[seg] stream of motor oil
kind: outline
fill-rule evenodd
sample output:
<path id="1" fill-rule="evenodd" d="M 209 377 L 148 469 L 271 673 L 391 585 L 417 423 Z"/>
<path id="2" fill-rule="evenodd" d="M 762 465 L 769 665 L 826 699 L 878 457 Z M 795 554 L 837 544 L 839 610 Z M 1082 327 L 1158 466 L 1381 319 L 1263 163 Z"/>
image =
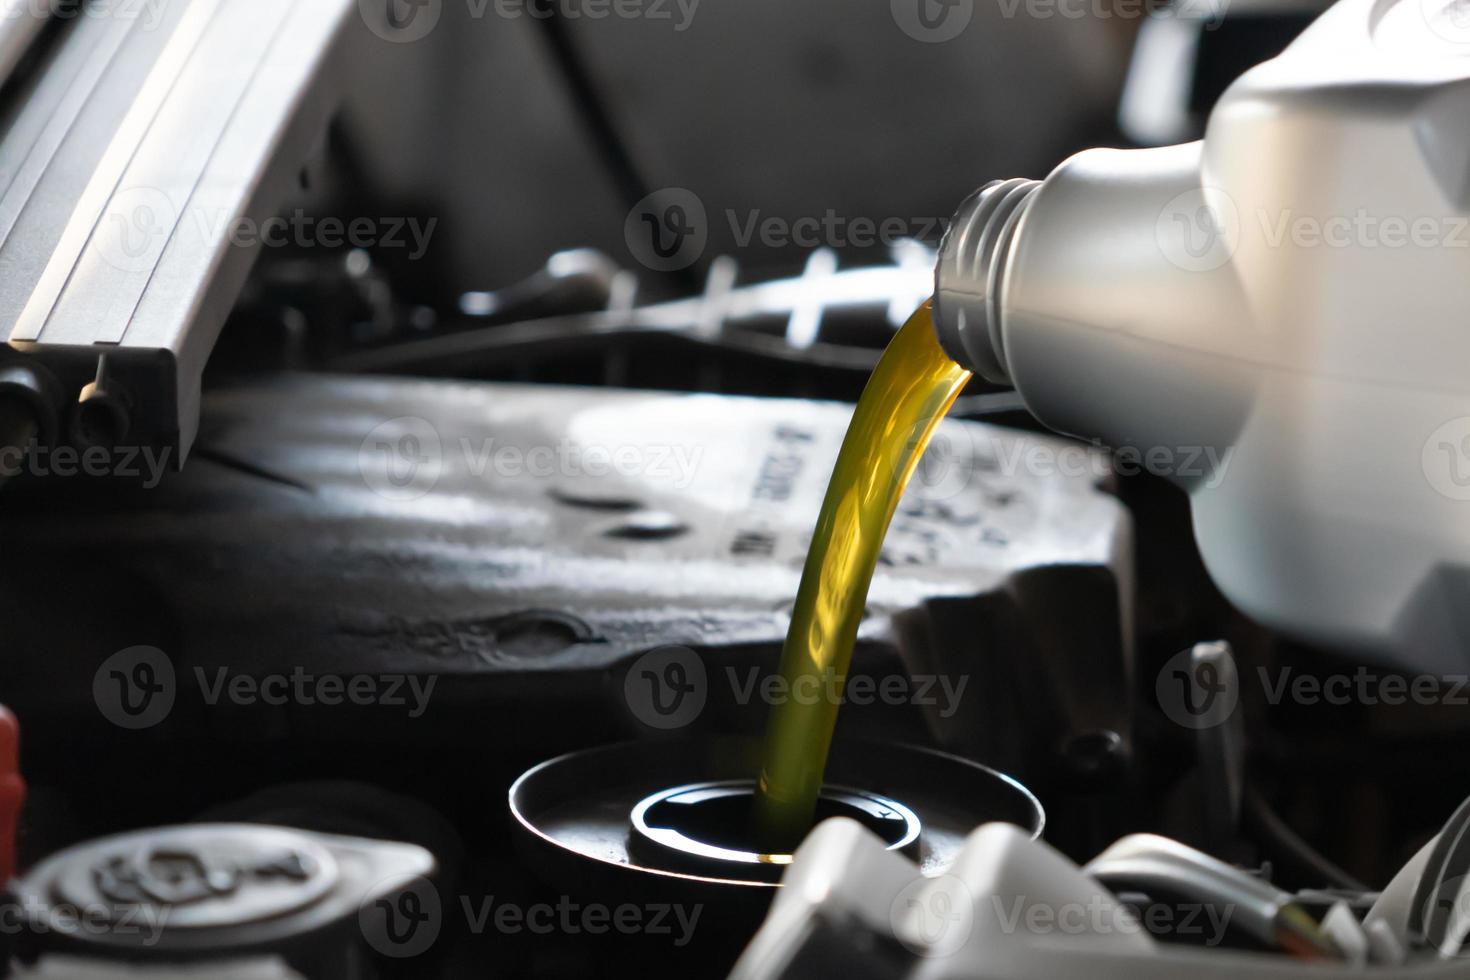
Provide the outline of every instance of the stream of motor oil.
<path id="1" fill-rule="evenodd" d="M 816 697 L 786 698 L 772 708 L 755 802 L 754 832 L 763 851 L 788 854 L 811 827 L 847 674 L 868 591 L 886 532 L 904 490 L 933 433 L 971 375 L 941 350 L 926 302 L 894 336 L 865 387 L 843 441 L 812 538 L 779 667 L 786 691 L 822 692 Z"/>

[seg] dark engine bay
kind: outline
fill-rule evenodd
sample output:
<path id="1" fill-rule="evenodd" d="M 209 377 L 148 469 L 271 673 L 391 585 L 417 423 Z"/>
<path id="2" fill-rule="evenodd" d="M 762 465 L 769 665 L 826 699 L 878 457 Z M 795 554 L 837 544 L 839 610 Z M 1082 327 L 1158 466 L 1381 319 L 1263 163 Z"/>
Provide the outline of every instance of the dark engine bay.
<path id="1" fill-rule="evenodd" d="M 1452 668 L 1431 673 L 1257 625 L 1216 590 L 1196 547 L 1188 498 L 1145 457 L 1049 432 L 1005 386 L 973 380 L 938 429 L 892 519 L 863 612 L 828 770 L 856 819 L 817 826 L 786 873 L 732 882 L 666 855 L 626 827 L 632 802 L 658 831 L 652 795 L 678 783 L 745 777 L 775 703 L 803 696 L 776 670 L 820 504 L 862 386 L 897 327 L 930 294 L 943 217 L 984 175 L 1037 171 L 1093 143 L 1135 147 L 1198 137 L 1212 101 L 1241 70 L 1278 52 L 1317 11 L 1299 6 L 1219 13 L 1176 72 L 1141 85 L 1149 16 L 1007 17 L 975 3 L 968 34 L 936 44 L 887 4 L 708 4 L 594 18 L 583 2 L 478 14 L 458 3 L 323 3 L 346 11 L 316 38 L 286 4 L 264 4 L 233 29 L 268 22 L 322 55 L 298 76 L 269 61 L 233 111 L 248 116 L 259 78 L 291 86 L 292 121 L 241 162 L 284 244 L 263 235 L 237 274 L 212 265 L 191 312 L 218 307 L 217 342 L 183 330 L 165 366 L 152 351 L 39 333 L 0 354 L 0 405 L 26 405 L 0 494 L 0 702 L 13 716 L 0 733 L 0 950 L 13 977 L 905 976 L 1460 975 L 1470 774 L 1470 684 Z M 0 88 L 8 142 L 102 50 L 116 21 L 79 5 L 50 10 Z M 144 26 L 140 18 L 107 65 L 145 98 Z M 241 5 L 159 2 L 160 37 Z M 1168 465 L 1214 480 L 1228 461 L 1201 446 Z M 30 209 L 0 250 L 0 269 L 25 268 Z M 183 168 L 205 116 L 155 155 Z M 140 311 L 172 281 L 147 261 Z"/>

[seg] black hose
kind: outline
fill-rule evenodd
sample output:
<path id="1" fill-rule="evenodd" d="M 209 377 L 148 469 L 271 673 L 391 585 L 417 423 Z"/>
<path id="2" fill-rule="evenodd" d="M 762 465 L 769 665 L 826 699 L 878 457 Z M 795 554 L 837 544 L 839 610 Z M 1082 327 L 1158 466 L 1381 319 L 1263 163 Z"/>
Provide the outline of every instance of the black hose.
<path id="1" fill-rule="evenodd" d="M 639 167 L 629 146 L 613 119 L 613 113 L 603 95 L 606 87 L 598 83 L 578 48 L 568 24 L 556 5 L 545 0 L 535 0 L 538 10 L 535 22 L 540 28 L 557 68 L 569 90 L 574 108 L 598 156 L 622 199 L 623 207 L 632 210 L 655 189 Z M 684 288 L 699 289 L 702 285 L 702 277 L 691 266 L 668 274 Z"/>
<path id="2" fill-rule="evenodd" d="M 1301 874 L 1313 876 L 1329 887 L 1358 892 L 1369 892 L 1370 888 L 1320 853 L 1288 826 L 1256 789 L 1246 788 L 1243 799 L 1243 816 L 1247 825 L 1271 848 L 1275 850 L 1278 860 L 1289 865 Z"/>
<path id="3" fill-rule="evenodd" d="M 602 96 L 602 88 L 594 80 L 571 36 L 568 26 L 554 4 L 542 2 L 535 21 L 541 28 L 552 55 L 571 93 L 574 105 L 595 148 L 622 198 L 624 208 L 632 208 L 652 190 L 634 162 L 632 154 L 612 120 L 610 111 Z"/>

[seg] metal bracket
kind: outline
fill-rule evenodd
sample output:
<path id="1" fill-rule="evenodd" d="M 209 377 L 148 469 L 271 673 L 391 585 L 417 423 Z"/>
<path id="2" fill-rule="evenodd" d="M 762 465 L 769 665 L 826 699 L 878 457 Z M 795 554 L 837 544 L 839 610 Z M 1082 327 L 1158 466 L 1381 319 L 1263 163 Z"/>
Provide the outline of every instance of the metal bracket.
<path id="1" fill-rule="evenodd" d="M 100 354 L 106 354 L 109 383 L 129 404 L 128 443 L 170 449 L 180 464 L 196 435 L 201 372 L 258 252 L 258 241 L 245 241 L 237 230 L 275 215 L 341 99 L 346 38 L 363 36 L 352 0 L 167 0 L 134 8 L 137 16 L 77 17 L 28 87 L 0 142 L 0 318 L 14 356 L 39 360 L 60 379 L 64 399 L 75 399 L 95 377 Z"/>

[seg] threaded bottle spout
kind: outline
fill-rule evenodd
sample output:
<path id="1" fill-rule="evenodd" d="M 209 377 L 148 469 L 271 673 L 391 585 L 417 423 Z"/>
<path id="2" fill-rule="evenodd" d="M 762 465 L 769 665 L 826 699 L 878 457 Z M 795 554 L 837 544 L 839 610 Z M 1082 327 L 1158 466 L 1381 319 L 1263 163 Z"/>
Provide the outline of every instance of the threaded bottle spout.
<path id="1" fill-rule="evenodd" d="M 957 211 L 941 243 L 935 277 L 934 321 L 941 345 L 953 360 L 993 382 L 1010 384 L 1000 323 L 1000 294 L 1005 266 L 1020 219 L 1040 181 L 1018 178 L 990 182 L 965 200 Z"/>

